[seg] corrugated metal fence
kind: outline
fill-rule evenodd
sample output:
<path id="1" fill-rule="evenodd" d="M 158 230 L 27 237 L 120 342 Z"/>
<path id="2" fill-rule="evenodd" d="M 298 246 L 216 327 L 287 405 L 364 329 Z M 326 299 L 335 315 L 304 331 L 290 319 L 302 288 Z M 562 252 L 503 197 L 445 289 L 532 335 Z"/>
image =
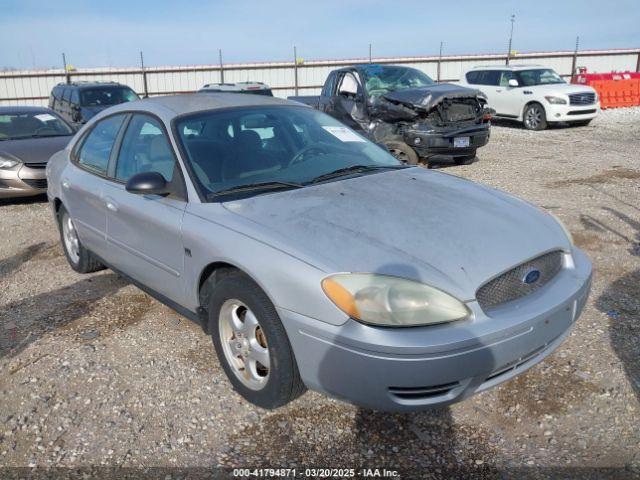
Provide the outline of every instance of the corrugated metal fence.
<path id="1" fill-rule="evenodd" d="M 50 90 L 58 83 L 68 81 L 114 81 L 129 85 L 141 95 L 163 95 L 193 92 L 205 84 L 214 82 L 261 81 L 271 86 L 275 95 L 284 97 L 298 93 L 302 95 L 317 95 L 327 75 L 333 68 L 360 63 L 367 63 L 369 59 L 347 59 L 341 60 L 275 62 L 267 63 L 131 68 L 105 68 L 83 69 L 66 72 L 62 70 L 0 72 L 0 105 L 46 105 Z M 553 68 L 566 78 L 571 76 L 573 67 L 586 67 L 591 72 L 630 71 L 640 71 L 640 48 L 611 50 L 570 51 L 519 53 L 509 61 L 513 64 L 524 63 L 542 64 Z M 464 70 L 478 65 L 505 64 L 505 55 L 493 54 L 474 55 L 380 58 L 373 59 L 374 63 L 401 64 L 418 68 L 433 78 L 442 81 L 457 81 Z"/>

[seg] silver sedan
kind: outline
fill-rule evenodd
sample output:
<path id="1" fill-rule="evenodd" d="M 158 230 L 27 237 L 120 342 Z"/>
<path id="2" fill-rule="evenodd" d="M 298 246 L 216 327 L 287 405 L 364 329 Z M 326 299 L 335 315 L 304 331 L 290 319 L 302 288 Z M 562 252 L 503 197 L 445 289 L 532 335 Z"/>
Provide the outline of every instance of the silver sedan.
<path id="1" fill-rule="evenodd" d="M 75 271 L 88 272 L 107 267 L 119 272 L 145 291 L 201 325 L 211 335 L 220 361 L 234 388 L 247 400 L 265 408 L 276 408 L 298 397 L 308 387 L 365 407 L 391 411 L 423 409 L 455 402 L 516 376 L 545 358 L 566 338 L 585 305 L 591 281 L 591 262 L 572 242 L 569 232 L 551 214 L 505 193 L 439 172 L 402 165 L 382 148 L 323 113 L 280 99 L 248 95 L 214 94 L 155 98 L 120 105 L 95 116 L 48 165 L 49 195 L 68 261 Z"/>

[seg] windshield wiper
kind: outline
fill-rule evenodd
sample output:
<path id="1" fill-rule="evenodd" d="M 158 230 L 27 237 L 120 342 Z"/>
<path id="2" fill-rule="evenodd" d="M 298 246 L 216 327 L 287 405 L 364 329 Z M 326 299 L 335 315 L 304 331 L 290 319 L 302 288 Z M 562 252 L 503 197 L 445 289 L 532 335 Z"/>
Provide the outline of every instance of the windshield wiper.
<path id="1" fill-rule="evenodd" d="M 303 185 L 298 183 L 288 182 L 273 181 L 271 182 L 267 182 L 239 185 L 207 194 L 208 199 L 235 193 L 259 190 L 269 190 L 303 188 Z"/>
<path id="2" fill-rule="evenodd" d="M 315 184 L 327 180 L 357 173 L 382 170 L 392 170 L 408 168 L 406 165 L 389 165 L 385 166 L 363 165 L 356 165 L 343 168 L 315 177 L 306 184 Z"/>

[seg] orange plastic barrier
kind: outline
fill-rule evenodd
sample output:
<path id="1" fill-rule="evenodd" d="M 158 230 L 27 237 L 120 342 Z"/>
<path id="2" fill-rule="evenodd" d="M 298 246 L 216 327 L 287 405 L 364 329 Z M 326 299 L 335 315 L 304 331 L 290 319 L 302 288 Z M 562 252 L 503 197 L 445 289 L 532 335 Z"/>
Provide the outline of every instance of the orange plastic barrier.
<path id="1" fill-rule="evenodd" d="M 572 79 L 572 83 L 577 84 L 588 85 L 595 89 L 600 100 L 601 109 L 638 106 L 640 105 L 640 73 L 636 72 L 613 72 L 601 74 L 588 73 L 582 68 Z"/>

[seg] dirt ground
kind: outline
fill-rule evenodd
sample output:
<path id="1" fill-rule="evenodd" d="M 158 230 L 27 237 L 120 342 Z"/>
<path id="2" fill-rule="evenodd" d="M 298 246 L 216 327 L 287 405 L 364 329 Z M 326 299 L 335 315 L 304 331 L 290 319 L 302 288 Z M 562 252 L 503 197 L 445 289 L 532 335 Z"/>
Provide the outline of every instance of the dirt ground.
<path id="1" fill-rule="evenodd" d="M 26 477 L 56 466 L 58 475 L 80 472 L 87 478 L 111 472 L 117 478 L 146 471 L 151 479 L 233 474 L 224 467 L 282 467 L 385 468 L 398 471 L 402 478 L 450 477 L 544 477 L 639 478 L 640 467 L 640 108 L 605 112 L 588 127 L 529 132 L 512 125 L 494 125 L 489 145 L 480 151 L 478 162 L 467 166 L 439 166 L 443 171 L 505 190 L 553 211 L 571 229 L 577 245 L 588 253 L 594 263 L 593 289 L 586 309 L 569 339 L 549 359 L 512 381 L 446 409 L 401 415 L 368 411 L 310 392 L 285 408 L 270 413 L 251 406 L 232 391 L 213 352 L 211 342 L 198 327 L 108 271 L 86 276 L 75 274 L 66 264 L 46 199 L 3 201 L 0 207 L 0 464 L 4 476 Z"/>

